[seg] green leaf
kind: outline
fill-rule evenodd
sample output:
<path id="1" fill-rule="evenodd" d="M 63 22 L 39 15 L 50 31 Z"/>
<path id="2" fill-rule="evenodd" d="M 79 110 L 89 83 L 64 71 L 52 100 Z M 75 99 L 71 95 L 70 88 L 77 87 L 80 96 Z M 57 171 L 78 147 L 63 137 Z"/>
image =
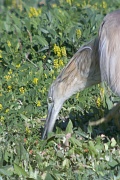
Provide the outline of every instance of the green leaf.
<path id="1" fill-rule="evenodd" d="M 119 164 L 118 163 L 117 161 L 113 159 L 113 160 L 109 162 L 109 166 L 114 167 Z"/>
<path id="2" fill-rule="evenodd" d="M 48 43 L 44 37 L 36 35 L 33 36 L 33 41 L 35 44 L 39 43 L 44 46 L 48 46 Z"/>
<path id="3" fill-rule="evenodd" d="M 73 145 L 78 145 L 76 146 L 82 147 L 82 143 L 80 141 L 73 137 L 71 137 L 70 140 L 71 143 L 73 143 Z"/>
<path id="4" fill-rule="evenodd" d="M 42 33 L 48 34 L 49 33 L 46 29 L 42 28 L 40 28 L 41 32 L 44 32 Z"/>
<path id="5" fill-rule="evenodd" d="M 46 180 L 55 180 L 51 175 L 50 173 L 47 173 L 45 179 Z"/>
<path id="6" fill-rule="evenodd" d="M 93 142 L 94 141 L 89 141 L 89 149 L 91 153 L 95 155 L 98 154 L 96 150 L 96 148 Z"/>
<path id="7" fill-rule="evenodd" d="M 25 177 L 29 176 L 28 175 L 24 169 L 18 165 L 16 164 L 14 164 L 14 166 L 15 174 L 24 176 Z"/>
<path id="8" fill-rule="evenodd" d="M 23 119 L 27 122 L 29 122 L 31 120 L 24 115 L 22 114 L 19 115 L 23 118 L 21 119 Z"/>
<path id="9" fill-rule="evenodd" d="M 13 166 L 4 166 L 0 168 L 0 173 L 1 175 L 10 176 L 13 174 Z"/>
<path id="10" fill-rule="evenodd" d="M 62 151 L 57 151 L 57 154 L 56 154 L 59 158 L 63 158 L 64 157 L 64 153 L 60 152 Z"/>
<path id="11" fill-rule="evenodd" d="M 108 144 L 106 143 L 104 144 L 105 148 L 105 151 L 109 150 L 108 149 Z"/>
<path id="12" fill-rule="evenodd" d="M 113 107 L 113 103 L 112 102 L 108 96 L 106 96 L 106 102 L 109 110 Z"/>
<path id="13" fill-rule="evenodd" d="M 111 147 L 115 147 L 117 142 L 116 141 L 113 137 L 111 140 Z"/>
<path id="14" fill-rule="evenodd" d="M 73 133 L 73 125 L 71 119 L 68 124 L 66 129 L 66 133 Z"/>

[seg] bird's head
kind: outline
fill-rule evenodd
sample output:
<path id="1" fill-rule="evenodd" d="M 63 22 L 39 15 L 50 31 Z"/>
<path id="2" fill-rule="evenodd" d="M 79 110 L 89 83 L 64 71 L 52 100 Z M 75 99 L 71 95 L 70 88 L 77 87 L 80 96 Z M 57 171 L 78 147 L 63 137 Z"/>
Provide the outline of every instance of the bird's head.
<path id="1" fill-rule="evenodd" d="M 44 130 L 42 137 L 42 139 L 45 139 L 49 132 L 51 132 L 53 130 L 55 122 L 57 118 L 57 116 L 62 107 L 63 104 L 65 100 L 65 98 L 63 98 L 62 91 L 62 83 L 56 83 L 56 80 L 51 86 L 48 93 L 47 104 L 48 102 L 48 110 L 46 122 Z"/>

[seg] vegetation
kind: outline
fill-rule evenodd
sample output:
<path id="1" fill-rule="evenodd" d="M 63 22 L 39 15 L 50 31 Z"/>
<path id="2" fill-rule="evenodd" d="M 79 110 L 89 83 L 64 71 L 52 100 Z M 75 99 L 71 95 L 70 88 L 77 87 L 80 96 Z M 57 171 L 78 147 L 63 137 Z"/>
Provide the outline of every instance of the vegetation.
<path id="1" fill-rule="evenodd" d="M 0 180 L 14 180 L 18 179 L 23 180 L 25 179 L 30 180 L 82 180 L 86 179 L 93 180 L 120 180 L 120 137 L 119 132 L 113 121 L 107 124 L 104 124 L 98 127 L 89 127 L 87 122 L 96 120 L 106 115 L 113 104 L 120 100 L 119 98 L 112 94 L 108 88 L 104 89 L 101 84 L 92 87 L 71 97 L 64 105 L 60 113 L 59 121 L 57 121 L 56 131 L 50 134 L 47 140 L 41 140 L 41 134 L 47 114 L 47 93 L 50 85 L 65 65 L 70 59 L 80 46 L 84 44 L 96 36 L 98 31 L 99 26 L 104 16 L 108 13 L 120 7 L 119 0 L 114 1 L 110 0 L 101 1 L 93 0 L 52 0 L 46 1 L 18 0 L 6 0 L 1 1 L 0 12 L 0 75 L 1 79 L 0 84 Z"/>

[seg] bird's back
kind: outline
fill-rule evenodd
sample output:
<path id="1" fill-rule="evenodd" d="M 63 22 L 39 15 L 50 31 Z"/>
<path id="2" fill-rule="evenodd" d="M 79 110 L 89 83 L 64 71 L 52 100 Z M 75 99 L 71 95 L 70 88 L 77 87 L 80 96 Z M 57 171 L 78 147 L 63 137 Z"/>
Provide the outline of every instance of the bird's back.
<path id="1" fill-rule="evenodd" d="M 120 95 L 120 10 L 118 10 L 106 15 L 106 16 L 103 20 L 103 21 L 100 27 L 99 34 L 99 49 L 100 61 L 100 65 L 102 80 L 105 80 L 110 87 L 116 94 Z"/>

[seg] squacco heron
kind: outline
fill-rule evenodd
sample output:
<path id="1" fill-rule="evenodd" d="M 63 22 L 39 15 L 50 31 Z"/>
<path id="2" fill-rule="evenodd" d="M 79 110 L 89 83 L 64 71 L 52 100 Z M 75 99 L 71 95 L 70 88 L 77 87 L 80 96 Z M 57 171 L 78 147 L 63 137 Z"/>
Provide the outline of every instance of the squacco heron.
<path id="1" fill-rule="evenodd" d="M 106 15 L 102 22 L 100 26 L 98 35 L 96 38 L 79 49 L 68 63 L 63 69 L 56 79 L 52 84 L 49 90 L 48 97 L 48 112 L 45 126 L 42 138 L 43 139 L 53 130 L 57 117 L 57 116 L 60 111 L 62 107 L 64 102 L 74 94 L 79 91 L 83 90 L 88 87 L 99 83 L 102 81 L 106 82 L 113 92 L 120 96 L 120 40 L 120 9 Z M 120 107 L 119 103 L 116 108 Z"/>

